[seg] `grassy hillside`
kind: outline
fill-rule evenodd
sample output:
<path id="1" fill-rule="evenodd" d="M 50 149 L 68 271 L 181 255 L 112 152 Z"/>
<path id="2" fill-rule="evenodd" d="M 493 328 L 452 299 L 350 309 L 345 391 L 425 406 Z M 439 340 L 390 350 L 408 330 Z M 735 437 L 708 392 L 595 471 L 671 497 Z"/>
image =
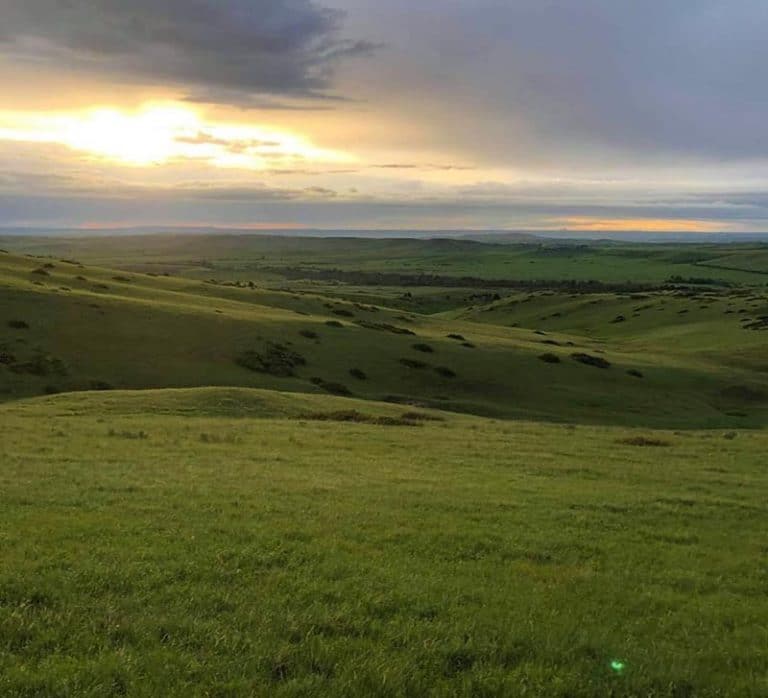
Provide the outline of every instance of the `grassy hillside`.
<path id="1" fill-rule="evenodd" d="M 566 332 L 610 342 L 617 342 L 626 348 L 641 349 L 660 348 L 672 353 L 752 368 L 759 372 L 768 372 L 768 356 L 765 351 L 768 340 L 768 290 L 749 288 L 699 288 L 637 294 L 599 293 L 595 294 L 568 294 L 552 291 L 525 293 L 513 293 L 499 300 L 445 313 L 444 317 L 511 327 L 531 327 L 553 332 Z"/>
<path id="2" fill-rule="evenodd" d="M 763 697 L 768 690 L 766 525 L 768 422 L 768 300 L 758 248 L 490 245 L 458 241 L 277 241 L 225 236 L 220 239 L 128 238 L 99 242 L 26 240 L 28 254 L 0 253 L 0 696 L 492 696 Z M 549 289 L 371 285 L 297 273 L 297 267 L 327 269 L 335 260 L 350 270 L 431 272 L 555 280 Z M 563 278 L 654 281 L 654 287 L 610 293 L 608 286 L 564 289 Z M 701 277 L 724 273 L 733 285 L 656 283 L 674 275 Z"/>
<path id="3" fill-rule="evenodd" d="M 765 517 L 768 482 L 764 461 L 768 438 L 764 432 L 673 432 L 507 422 L 422 411 L 403 417 L 404 407 L 331 397 L 244 390 L 201 390 L 64 394 L 0 405 L 3 564 L 0 568 L 0 694 L 10 696 L 241 696 L 543 695 L 550 696 L 761 696 L 768 676 Z"/>
<path id="4" fill-rule="evenodd" d="M 704 356 L 694 360 L 661 344 L 639 346 L 576 333 L 577 328 L 514 328 L 432 316 L 301 293 L 207 283 L 116 271 L 46 258 L 22 257 L 0 253 L 0 393 L 5 399 L 41 393 L 99 388 L 148 388 L 216 385 L 258 387 L 314 393 L 348 394 L 370 399 L 404 402 L 484 415 L 666 426 L 744 426 L 764 424 L 768 415 L 765 375 L 751 366 Z"/>

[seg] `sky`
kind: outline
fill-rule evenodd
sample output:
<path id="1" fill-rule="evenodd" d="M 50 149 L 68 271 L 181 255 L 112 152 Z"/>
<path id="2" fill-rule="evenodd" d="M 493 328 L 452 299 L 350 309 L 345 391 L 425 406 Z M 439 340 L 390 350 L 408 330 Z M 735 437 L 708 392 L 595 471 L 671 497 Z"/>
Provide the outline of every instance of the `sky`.
<path id="1" fill-rule="evenodd" d="M 0 0 L 0 227 L 217 226 L 243 228 L 519 229 L 530 230 L 768 231 L 768 86 L 766 82 L 768 3 L 759 0 L 272 0 Z"/>

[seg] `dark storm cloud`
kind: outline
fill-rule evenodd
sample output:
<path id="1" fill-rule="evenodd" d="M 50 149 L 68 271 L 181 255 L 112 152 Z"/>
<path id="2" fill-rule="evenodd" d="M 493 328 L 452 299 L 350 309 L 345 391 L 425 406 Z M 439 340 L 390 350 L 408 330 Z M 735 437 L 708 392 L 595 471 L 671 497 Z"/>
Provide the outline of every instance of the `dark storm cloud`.
<path id="1" fill-rule="evenodd" d="M 333 66 L 341 58 L 371 50 L 370 43 L 345 39 L 340 32 L 344 12 L 324 7 L 311 0 L 4 0 L 0 6 L 0 55 L 17 60 L 25 59 L 109 75 L 130 77 L 145 83 L 157 83 L 187 88 L 191 99 L 208 99 L 210 95 L 228 95 L 228 101 L 251 101 L 261 94 L 324 96 Z"/>
<path id="2" fill-rule="evenodd" d="M 338 0 L 346 5 L 353 31 L 374 32 L 392 46 L 369 65 L 359 66 L 359 81 L 364 69 L 371 94 L 386 93 L 434 128 L 425 135 L 437 145 L 455 145 L 495 159 L 534 161 L 551 165 L 601 161 L 609 150 L 623 150 L 645 160 L 659 155 L 751 158 L 768 156 L 768 93 L 764 72 L 768 61 L 768 3 L 764 0 L 420 0 L 417 10 L 412 0 Z"/>

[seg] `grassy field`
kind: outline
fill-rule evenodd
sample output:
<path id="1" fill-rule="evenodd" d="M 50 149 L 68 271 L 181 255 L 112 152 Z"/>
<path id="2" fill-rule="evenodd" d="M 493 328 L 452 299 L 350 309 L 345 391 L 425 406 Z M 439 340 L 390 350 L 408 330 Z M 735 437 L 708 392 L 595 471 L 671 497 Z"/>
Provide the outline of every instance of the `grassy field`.
<path id="1" fill-rule="evenodd" d="M 760 249 L 741 246 L 588 246 L 553 252 L 539 245 L 493 245 L 456 241 L 292 241 L 224 236 L 220 239 L 158 237 L 107 241 L 16 239 L 0 243 L 0 320 L 0 696 L 522 696 L 676 698 L 768 695 L 768 470 L 768 297 Z M 553 279 L 552 288 L 369 285 L 288 274 L 299 266 L 326 269 L 334 258 L 348 270 L 374 272 L 419 270 L 484 278 Z M 594 279 L 655 284 L 643 289 L 567 289 L 559 281 Z M 673 276 L 726 277 L 728 284 L 660 283 Z"/>
<path id="2" fill-rule="evenodd" d="M 734 245 L 678 244 L 594 244 L 554 241 L 495 244 L 453 239 L 380 239 L 324 238 L 219 234 L 215 235 L 158 235 L 55 238 L 0 237 L 0 247 L 11 251 L 74 258 L 91 264 L 142 271 L 164 271 L 197 278 L 272 280 L 279 277 L 281 269 L 303 268 L 321 270 L 339 269 L 366 272 L 394 272 L 498 279 L 595 280 L 618 283 L 629 281 L 659 283 L 673 276 L 713 278 L 730 282 L 765 286 L 768 282 L 768 245 L 759 243 Z"/>
<path id="3" fill-rule="evenodd" d="M 583 334 L 578 323 L 572 328 L 541 323 L 521 328 L 476 321 L 476 316 L 504 315 L 505 305 L 467 309 L 471 323 L 452 314 L 428 315 L 326 297 L 311 293 L 240 287 L 114 271 L 53 260 L 0 254 L 0 353 L 0 395 L 7 399 L 45 393 L 100 388 L 148 388 L 234 385 L 316 393 L 323 392 L 413 404 L 489 416 L 674 427 L 711 427 L 760 426 L 768 422 L 768 386 L 761 341 L 765 333 L 741 328 L 741 315 L 717 315 L 717 325 L 707 327 L 726 347 L 718 353 L 692 340 L 695 351 L 672 345 L 663 338 L 638 344 L 633 337 L 603 337 L 598 330 Z M 674 304 L 698 307 L 698 298 L 673 297 Z M 614 309 L 601 309 L 603 326 L 610 329 Z M 535 306 L 545 309 L 553 297 L 536 293 Z M 586 364 L 573 357 L 607 361 L 604 367 Z"/>
<path id="4" fill-rule="evenodd" d="M 203 390 L 61 395 L 1 406 L 3 559 L 0 581 L 0 694 L 12 696 L 302 695 L 762 696 L 768 691 L 768 616 L 764 506 L 768 485 L 763 456 L 768 444 L 765 432 L 675 432 L 498 421 L 434 412 L 411 415 L 411 425 L 398 425 L 404 408 L 347 399 L 241 390 Z M 395 423 L 365 423 L 386 417 Z"/>
<path id="5" fill-rule="evenodd" d="M 636 294 L 601 293 L 576 295 L 551 292 L 509 294 L 500 300 L 444 313 L 444 317 L 511 327 L 534 327 L 551 332 L 562 332 L 616 343 L 639 350 L 663 347 L 674 353 L 703 357 L 722 363 L 754 367 L 759 373 L 768 370 L 765 331 L 768 327 L 768 291 L 749 288 L 724 289 L 720 288 Z"/>

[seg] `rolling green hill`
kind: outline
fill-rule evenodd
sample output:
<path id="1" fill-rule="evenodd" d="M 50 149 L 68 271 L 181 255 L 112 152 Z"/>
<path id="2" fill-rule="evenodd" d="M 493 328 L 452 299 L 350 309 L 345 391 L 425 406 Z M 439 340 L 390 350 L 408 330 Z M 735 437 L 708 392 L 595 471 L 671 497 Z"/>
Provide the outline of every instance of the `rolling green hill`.
<path id="1" fill-rule="evenodd" d="M 758 274 L 730 270 L 730 283 L 658 283 L 690 266 L 699 277 L 703 263 L 746 265 L 750 253 L 736 247 L 553 249 L 515 244 L 499 258 L 494 246 L 413 241 L 321 241 L 315 246 L 221 239 L 110 240 L 99 244 L 25 240 L 28 254 L 0 252 L 0 673 L 1 696 L 440 696 L 681 697 L 764 696 L 768 685 L 765 512 L 768 482 L 763 455 L 768 447 L 768 293 Z M 414 285 L 410 272 L 430 263 L 446 254 L 444 273 L 478 274 L 466 283 Z M 512 258 L 521 278 L 553 280 L 526 288 L 484 286 Z M 299 265 L 322 271 L 336 254 L 352 275 L 301 275 Z M 405 268 L 407 285 L 381 284 L 376 274 Z M 597 277 L 622 284 L 569 286 L 562 279 Z M 531 257 L 542 269 L 524 276 Z"/>
<path id="2" fill-rule="evenodd" d="M 531 327 L 553 332 L 572 333 L 608 342 L 616 342 L 633 350 L 661 350 L 673 354 L 686 356 L 690 360 L 705 360 L 753 369 L 758 373 L 768 372 L 768 355 L 765 351 L 768 340 L 768 290 L 749 288 L 701 288 L 630 294 L 605 293 L 569 294 L 552 291 L 511 294 L 498 301 L 444 313 L 443 317 L 511 327 Z"/>
<path id="3" fill-rule="evenodd" d="M 245 386 L 314 393 L 322 392 L 436 407 L 456 411 L 496 416 L 667 426 L 743 426 L 763 424 L 768 416 L 765 375 L 757 364 L 742 364 L 718 353 L 692 354 L 662 340 L 633 343 L 633 338 L 582 332 L 581 324 L 536 323 L 529 328 L 477 321 L 495 314 L 497 305 L 457 314 L 461 317 L 431 316 L 303 293 L 208 283 L 97 268 L 60 260 L 0 254 L 0 338 L 0 390 L 6 399 L 49 392 L 105 388 L 150 388 L 206 386 Z M 553 297 L 536 295 L 534 306 L 543 313 Z M 500 316 L 516 306 L 504 300 L 498 307 Z M 763 333 L 736 329 L 745 337 L 763 338 Z M 736 321 L 722 314 L 722 323 Z"/>
<path id="4" fill-rule="evenodd" d="M 765 524 L 766 432 L 662 431 L 493 420 L 338 397 L 243 389 L 202 389 L 67 394 L 0 404 L 2 563 L 0 570 L 0 696 L 323 696 L 462 695 L 603 696 L 761 696 L 768 676 Z"/>

